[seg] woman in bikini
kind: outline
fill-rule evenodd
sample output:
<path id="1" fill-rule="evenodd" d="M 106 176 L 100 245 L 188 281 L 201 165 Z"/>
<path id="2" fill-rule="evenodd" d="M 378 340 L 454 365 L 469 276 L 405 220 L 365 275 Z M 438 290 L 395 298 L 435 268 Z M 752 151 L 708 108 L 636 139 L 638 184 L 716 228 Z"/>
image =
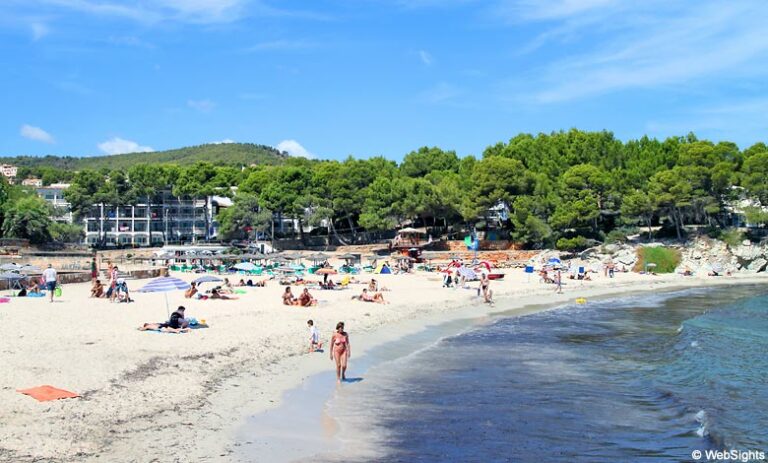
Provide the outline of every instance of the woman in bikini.
<path id="1" fill-rule="evenodd" d="M 346 372 L 348 360 L 351 355 L 351 347 L 348 334 L 344 330 L 344 322 L 337 322 L 336 329 L 330 341 L 331 348 L 330 351 L 330 357 L 336 364 L 337 383 L 340 383 L 346 380 Z"/>

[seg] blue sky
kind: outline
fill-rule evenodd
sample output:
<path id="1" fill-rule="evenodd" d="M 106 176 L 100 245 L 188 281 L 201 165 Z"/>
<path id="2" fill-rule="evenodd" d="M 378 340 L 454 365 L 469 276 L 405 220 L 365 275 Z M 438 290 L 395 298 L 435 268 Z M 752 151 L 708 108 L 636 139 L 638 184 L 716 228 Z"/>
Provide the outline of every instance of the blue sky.
<path id="1" fill-rule="evenodd" d="M 611 130 L 621 139 L 683 135 L 691 131 L 704 138 L 736 141 L 742 148 L 768 138 L 768 3 L 761 1 L 484 0 L 3 0 L 0 4 L 0 155 L 87 155 L 170 148 L 229 140 L 277 145 L 295 154 L 335 159 L 381 155 L 398 160 L 409 151 L 428 144 L 479 156 L 485 147 L 523 132 L 537 133 L 563 129 Z"/>

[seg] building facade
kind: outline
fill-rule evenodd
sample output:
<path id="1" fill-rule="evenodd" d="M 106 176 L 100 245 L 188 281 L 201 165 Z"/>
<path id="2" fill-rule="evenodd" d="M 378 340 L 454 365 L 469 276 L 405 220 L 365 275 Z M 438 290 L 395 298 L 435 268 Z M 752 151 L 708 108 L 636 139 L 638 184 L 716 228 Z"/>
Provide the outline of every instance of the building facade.
<path id="1" fill-rule="evenodd" d="M 59 222 L 73 223 L 73 215 L 71 209 L 71 204 L 64 198 L 64 193 L 70 185 L 68 184 L 60 183 L 42 187 L 36 188 L 36 191 L 39 196 L 53 206 L 55 212 L 51 218 L 53 220 Z"/>
<path id="2" fill-rule="evenodd" d="M 27 178 L 21 181 L 22 186 L 26 186 L 38 188 L 43 186 L 43 182 L 41 179 L 32 177 L 31 178 Z"/>
<path id="3" fill-rule="evenodd" d="M 13 183 L 16 177 L 19 169 L 15 166 L 7 164 L 0 164 L 0 174 L 1 174 L 8 179 L 9 183 Z"/>
<path id="4" fill-rule="evenodd" d="M 182 199 L 174 196 L 169 192 L 164 192 L 154 197 L 151 202 L 126 205 L 95 204 L 87 212 L 84 218 L 85 243 L 94 246 L 146 246 L 206 242 L 217 238 L 218 224 L 215 217 L 221 207 L 226 207 L 232 203 L 228 198 L 211 197 L 196 199 Z"/>

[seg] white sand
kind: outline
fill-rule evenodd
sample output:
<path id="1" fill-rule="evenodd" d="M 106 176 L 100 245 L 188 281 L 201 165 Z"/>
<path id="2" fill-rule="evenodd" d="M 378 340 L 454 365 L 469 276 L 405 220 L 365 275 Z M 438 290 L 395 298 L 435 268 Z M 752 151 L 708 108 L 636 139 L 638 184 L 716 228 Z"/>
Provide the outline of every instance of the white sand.
<path id="1" fill-rule="evenodd" d="M 313 318 L 326 343 L 337 321 L 344 320 L 351 335 L 354 355 L 361 355 L 368 346 L 365 333 L 409 319 L 412 331 L 433 320 L 467 316 L 467 306 L 479 315 L 529 304 L 549 304 L 605 294 L 694 286 L 768 281 L 764 275 L 708 278 L 619 274 L 612 280 L 598 275 L 594 282 L 567 281 L 564 295 L 555 295 L 552 286 L 539 283 L 536 275 L 529 277 L 520 270 L 508 270 L 504 282 L 491 282 L 497 300 L 505 300 L 494 308 L 481 302 L 474 290 L 442 289 L 439 274 L 375 275 L 390 291 L 383 293 L 392 304 L 382 305 L 349 300 L 363 288 L 362 284 L 343 291 L 311 291 L 322 303 L 312 308 L 282 306 L 280 296 L 284 288 L 273 281 L 265 288 L 250 288 L 236 301 L 185 301 L 182 292 L 167 293 L 171 308 L 185 304 L 188 316 L 206 320 L 212 327 L 180 335 L 136 331 L 141 323 L 166 319 L 165 295 L 133 293 L 135 304 L 116 304 L 88 298 L 89 284 L 65 286 L 63 297 L 52 304 L 45 299 L 19 298 L 0 306 L 0 405 L 0 461 L 156 461 L 233 461 L 234 435 L 246 416 L 277 405 L 284 391 L 313 373 L 334 367 L 325 355 L 306 355 L 306 319 Z M 80 393 L 82 398 L 40 403 L 15 391 L 46 384 Z M 378 340 L 398 338 L 406 332 L 383 332 L 376 334 Z M 137 289 L 147 281 L 133 281 L 131 289 Z M 174 274 L 189 281 L 198 275 Z M 371 274 L 358 277 L 367 281 Z"/>

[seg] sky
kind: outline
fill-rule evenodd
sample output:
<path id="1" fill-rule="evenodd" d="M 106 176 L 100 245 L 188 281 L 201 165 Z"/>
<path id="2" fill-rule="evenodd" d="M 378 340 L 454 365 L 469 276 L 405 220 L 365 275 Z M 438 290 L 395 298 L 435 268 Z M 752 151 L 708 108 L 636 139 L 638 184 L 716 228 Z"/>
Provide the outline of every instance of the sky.
<path id="1" fill-rule="evenodd" d="M 659 138 L 695 133 L 701 138 L 733 141 L 743 148 L 768 139 L 768 1 L 757 1 L 472 0 L 0 0 L 0 155 L 64 155 L 85 156 L 159 150 L 216 142 L 245 142 L 272 145 L 297 156 L 324 159 L 378 156 L 397 160 L 421 146 L 434 146 L 480 156 L 486 147 L 519 134 L 571 129 L 608 130 L 624 141 L 646 135 Z"/>

